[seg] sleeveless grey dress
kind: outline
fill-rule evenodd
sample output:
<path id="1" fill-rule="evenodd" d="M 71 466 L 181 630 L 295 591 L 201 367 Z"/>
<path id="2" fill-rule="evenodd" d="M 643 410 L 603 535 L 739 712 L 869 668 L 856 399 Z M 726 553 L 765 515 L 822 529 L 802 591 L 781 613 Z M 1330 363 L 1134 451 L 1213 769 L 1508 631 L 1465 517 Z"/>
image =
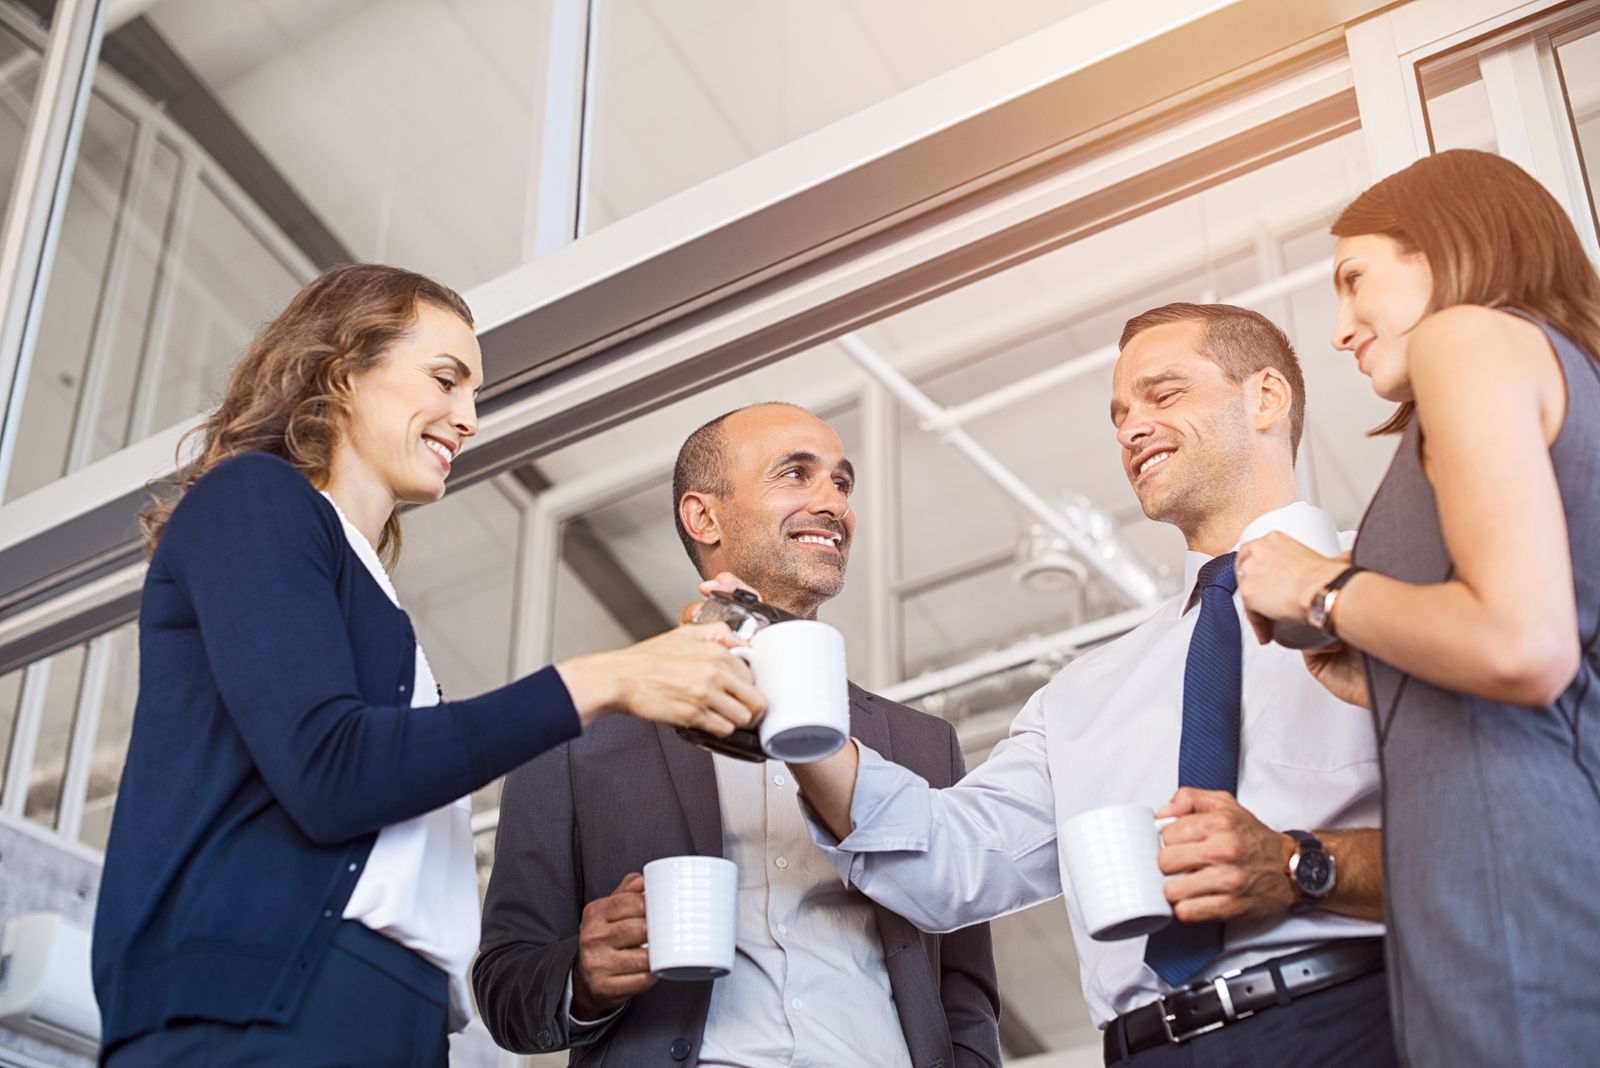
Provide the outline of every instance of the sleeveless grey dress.
<path id="1" fill-rule="evenodd" d="M 1384 786 L 1385 869 L 1390 991 L 1400 1056 L 1413 1066 L 1600 1066 L 1600 657 L 1600 364 L 1559 332 L 1542 323 L 1565 374 L 1568 402 L 1565 423 L 1550 451 L 1561 492 L 1571 547 L 1582 656 L 1577 678 L 1554 705 L 1535 710 L 1507 706 L 1438 688 L 1368 656 L 1367 671 L 1380 738 Z M 1430 485 L 1423 475 L 1417 424 L 1412 422 L 1360 528 L 1353 559 L 1365 567 L 1412 583 L 1438 583 L 1453 575 Z"/>

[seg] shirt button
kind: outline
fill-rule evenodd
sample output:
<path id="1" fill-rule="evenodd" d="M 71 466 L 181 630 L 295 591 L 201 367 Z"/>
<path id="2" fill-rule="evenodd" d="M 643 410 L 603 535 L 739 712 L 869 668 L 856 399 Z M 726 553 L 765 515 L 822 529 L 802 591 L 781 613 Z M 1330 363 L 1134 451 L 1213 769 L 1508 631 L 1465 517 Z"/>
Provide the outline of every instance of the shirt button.
<path id="1" fill-rule="evenodd" d="M 785 936 L 788 934 L 788 929 L 785 925 L 780 923 L 777 927 L 778 934 Z"/>
<path id="2" fill-rule="evenodd" d="M 792 1008 L 796 1011 L 800 1011 L 802 1008 L 802 1003 L 800 998 L 794 998 L 791 1003 Z"/>
<path id="3" fill-rule="evenodd" d="M 680 1038 L 676 1040 L 671 1044 L 670 1051 L 671 1055 L 674 1060 L 681 1061 L 686 1060 L 690 1052 L 690 1044 L 685 1040 Z"/>
<path id="4" fill-rule="evenodd" d="M 354 863 L 351 863 L 348 868 L 349 872 L 354 872 L 358 870 L 358 864 Z"/>
<path id="5" fill-rule="evenodd" d="M 545 1029 L 538 1032 L 537 1041 L 540 1046 L 547 1048 L 553 1044 L 553 1035 L 550 1030 Z"/>
<path id="6" fill-rule="evenodd" d="M 774 785 L 781 787 L 785 785 L 787 781 L 784 775 L 777 775 L 774 779 Z"/>
<path id="7" fill-rule="evenodd" d="M 325 909 L 323 914 L 324 918 L 331 918 L 333 914 L 331 909 Z"/>
<path id="8" fill-rule="evenodd" d="M 785 857 L 777 857 L 774 864 L 780 869 L 786 869 L 789 863 Z"/>

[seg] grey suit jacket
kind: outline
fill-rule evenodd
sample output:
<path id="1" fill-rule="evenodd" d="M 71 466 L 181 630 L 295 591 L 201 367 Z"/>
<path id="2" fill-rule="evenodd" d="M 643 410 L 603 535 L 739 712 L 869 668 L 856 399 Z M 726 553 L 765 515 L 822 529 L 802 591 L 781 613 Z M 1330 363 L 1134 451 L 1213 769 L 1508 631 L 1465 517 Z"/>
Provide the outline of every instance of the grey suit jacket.
<path id="1" fill-rule="evenodd" d="M 660 857 L 688 854 L 722 855 L 722 825 L 711 755 L 666 729 L 624 715 L 604 719 L 578 739 L 543 755 L 509 775 L 504 788 L 494 867 L 484 908 L 482 945 L 471 972 L 479 1009 L 494 1040 L 509 1050 L 531 1053 L 559 1050 L 572 1044 L 562 999 L 577 952 L 577 933 L 585 903 L 609 895 L 627 874 Z M 998 999 L 989 932 L 985 924 L 944 936 L 921 933 L 903 918 L 874 904 L 879 936 L 899 1018 L 914 1068 L 999 1068 Z M 696 1063 L 710 999 L 711 983 L 670 982 L 635 997 L 612 1024 L 572 1048 L 569 1064 L 595 1068 L 657 1068 Z M 947 723 L 851 686 L 852 733 L 866 745 L 942 787 L 959 780 L 964 768 L 954 729 Z"/>

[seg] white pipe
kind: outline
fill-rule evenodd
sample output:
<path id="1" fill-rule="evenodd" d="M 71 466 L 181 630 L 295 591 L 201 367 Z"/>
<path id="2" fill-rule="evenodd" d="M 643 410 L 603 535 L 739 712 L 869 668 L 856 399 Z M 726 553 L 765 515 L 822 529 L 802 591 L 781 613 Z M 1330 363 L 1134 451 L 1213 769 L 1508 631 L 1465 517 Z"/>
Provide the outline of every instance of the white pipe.
<path id="1" fill-rule="evenodd" d="M 1093 544 L 1047 502 L 959 426 L 951 426 L 940 431 L 942 439 L 963 453 L 1000 488 L 1061 537 L 1080 557 L 1135 605 L 1148 605 L 1155 601 L 1154 583 L 1143 589 L 1103 560 Z M 929 425 L 941 423 L 943 410 L 857 336 L 848 334 L 840 337 L 837 342 L 859 365 L 898 397 Z"/>
<path id="2" fill-rule="evenodd" d="M 901 703 L 918 700 L 1021 665 L 1063 655 L 1071 656 L 1084 645 L 1112 638 L 1132 629 L 1151 615 L 1155 606 L 1143 606 L 1081 624 L 1052 634 L 1026 640 L 1003 649 L 988 652 L 958 664 L 919 675 L 883 690 L 882 697 Z"/>

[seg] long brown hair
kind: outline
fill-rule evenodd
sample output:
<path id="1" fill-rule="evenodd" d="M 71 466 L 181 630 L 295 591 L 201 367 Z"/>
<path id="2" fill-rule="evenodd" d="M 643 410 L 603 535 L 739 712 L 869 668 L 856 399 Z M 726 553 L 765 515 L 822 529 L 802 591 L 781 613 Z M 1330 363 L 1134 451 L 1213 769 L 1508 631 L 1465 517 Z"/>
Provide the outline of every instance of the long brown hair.
<path id="1" fill-rule="evenodd" d="M 1600 281 L 1568 216 L 1550 193 L 1516 164 L 1490 153 L 1459 148 L 1427 157 L 1369 187 L 1339 215 L 1330 230 L 1335 237 L 1382 235 L 1395 241 L 1407 252 L 1424 254 L 1433 275 L 1433 293 L 1425 315 L 1460 304 L 1523 310 L 1551 325 L 1596 356 L 1600 354 Z M 1407 400 L 1373 434 L 1398 433 L 1410 423 L 1415 404 Z"/>
<path id="2" fill-rule="evenodd" d="M 319 489 L 326 485 L 334 452 L 346 422 L 350 375 L 379 364 L 388 348 L 415 324 L 421 302 L 458 314 L 469 326 L 474 323 L 469 307 L 456 292 L 419 274 L 384 265 L 358 264 L 331 268 L 302 288 L 253 341 L 234 368 L 221 402 L 206 420 L 185 434 L 178 445 L 175 474 L 150 483 L 151 501 L 138 517 L 145 553 L 152 554 L 174 509 L 187 489 L 218 464 L 243 452 L 260 451 L 284 458 Z M 397 513 L 389 515 L 376 549 L 390 567 L 399 556 L 401 539 Z M 190 461 L 183 458 L 192 438 L 199 438 Z"/>

